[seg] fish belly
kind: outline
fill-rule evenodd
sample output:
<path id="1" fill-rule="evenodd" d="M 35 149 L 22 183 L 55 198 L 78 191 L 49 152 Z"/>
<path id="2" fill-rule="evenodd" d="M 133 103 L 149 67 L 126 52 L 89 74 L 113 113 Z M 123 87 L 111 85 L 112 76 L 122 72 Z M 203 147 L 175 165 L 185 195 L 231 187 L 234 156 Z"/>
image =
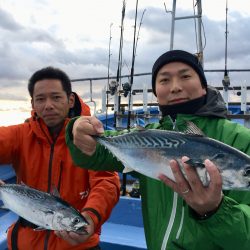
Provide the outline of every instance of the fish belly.
<path id="1" fill-rule="evenodd" d="M 166 175 L 169 179 L 175 180 L 169 163 L 170 159 L 163 154 L 162 154 L 151 149 L 150 150 L 144 149 L 123 149 L 120 151 L 115 153 L 118 159 L 122 162 L 124 166 L 134 170 L 135 171 L 154 179 L 158 179 L 159 181 L 159 175 L 162 174 Z"/>

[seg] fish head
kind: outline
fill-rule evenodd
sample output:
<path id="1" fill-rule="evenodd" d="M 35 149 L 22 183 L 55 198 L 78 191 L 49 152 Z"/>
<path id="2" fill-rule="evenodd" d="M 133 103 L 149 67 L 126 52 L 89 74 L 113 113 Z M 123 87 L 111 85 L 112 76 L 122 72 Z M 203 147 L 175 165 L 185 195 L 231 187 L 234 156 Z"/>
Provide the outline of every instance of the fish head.
<path id="1" fill-rule="evenodd" d="M 250 165 L 248 165 L 244 168 L 243 172 L 243 176 L 248 177 L 249 177 L 250 180 Z"/>
<path id="2" fill-rule="evenodd" d="M 79 234 L 88 234 L 87 230 L 86 232 L 86 227 L 89 223 L 86 220 L 82 215 L 77 215 L 79 216 L 75 215 L 77 216 L 71 217 L 71 223 L 70 225 L 71 231 L 75 232 Z"/>
<path id="3" fill-rule="evenodd" d="M 53 221 L 57 224 L 57 228 L 59 228 L 62 230 L 68 231 L 75 232 L 79 234 L 88 234 L 88 232 L 86 230 L 86 226 L 89 225 L 88 221 L 86 220 L 84 216 L 83 216 L 76 210 L 72 207 L 67 208 L 69 209 L 64 209 L 60 211 L 57 212 L 54 217 Z"/>
<path id="4" fill-rule="evenodd" d="M 223 189 L 227 189 L 244 190 L 250 190 L 250 165 L 247 165 L 239 169 L 232 169 L 234 168 L 228 169 L 223 169 L 223 171 L 221 172 L 223 180 Z"/>
<path id="5" fill-rule="evenodd" d="M 242 172 L 243 178 L 244 178 L 247 183 L 248 181 L 248 186 L 250 189 L 250 165 L 249 165 L 245 166 L 245 168 L 243 170 L 243 174 Z"/>

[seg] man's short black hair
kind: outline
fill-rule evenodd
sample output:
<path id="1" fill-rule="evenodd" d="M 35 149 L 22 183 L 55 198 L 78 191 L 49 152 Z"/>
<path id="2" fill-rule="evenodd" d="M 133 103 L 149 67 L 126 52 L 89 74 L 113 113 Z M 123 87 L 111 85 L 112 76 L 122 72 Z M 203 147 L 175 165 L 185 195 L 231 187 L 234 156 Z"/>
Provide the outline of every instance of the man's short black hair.
<path id="1" fill-rule="evenodd" d="M 53 79 L 60 80 L 62 84 L 63 89 L 66 93 L 68 97 L 69 97 L 72 92 L 72 89 L 71 82 L 67 74 L 61 70 L 60 69 L 49 66 L 50 67 L 43 68 L 37 71 L 33 74 L 29 80 L 28 87 L 29 95 L 30 93 L 31 98 L 33 98 L 34 87 L 37 81 L 43 80 L 46 79 Z"/>

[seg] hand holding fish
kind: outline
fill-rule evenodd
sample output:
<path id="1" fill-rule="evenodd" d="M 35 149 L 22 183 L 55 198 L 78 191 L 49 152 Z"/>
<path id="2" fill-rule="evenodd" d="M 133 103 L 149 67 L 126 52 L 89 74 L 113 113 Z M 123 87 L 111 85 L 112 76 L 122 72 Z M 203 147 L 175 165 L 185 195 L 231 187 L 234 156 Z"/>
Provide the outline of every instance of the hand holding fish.
<path id="1" fill-rule="evenodd" d="M 73 134 L 74 139 L 74 143 L 81 151 L 87 155 L 91 156 L 95 151 L 96 147 L 96 140 L 91 136 L 96 135 L 101 135 L 104 131 L 102 123 L 95 117 L 85 116 L 81 117 L 75 121 L 72 132 Z"/>
<path id="2" fill-rule="evenodd" d="M 210 184 L 206 187 L 203 185 L 195 169 L 191 166 L 185 163 L 189 159 L 186 157 L 182 157 L 182 161 L 184 168 L 186 179 L 184 176 L 180 168 L 178 163 L 174 160 L 170 160 L 170 166 L 174 175 L 176 182 L 173 181 L 162 174 L 158 177 L 168 186 L 183 197 L 183 198 L 192 209 L 198 214 L 203 216 L 209 212 L 216 210 L 219 206 L 221 202 L 222 198 L 222 178 L 217 167 L 209 160 L 205 160 L 205 166 L 208 173 L 210 177 Z"/>
<path id="3" fill-rule="evenodd" d="M 73 245 L 77 245 L 86 241 L 89 237 L 93 235 L 94 231 L 94 223 L 90 216 L 89 216 L 87 212 L 83 212 L 82 214 L 89 224 L 85 226 L 85 230 L 89 233 L 87 234 L 79 234 L 74 232 L 60 231 L 54 231 L 57 236 L 62 239 L 66 241 L 70 244 Z"/>

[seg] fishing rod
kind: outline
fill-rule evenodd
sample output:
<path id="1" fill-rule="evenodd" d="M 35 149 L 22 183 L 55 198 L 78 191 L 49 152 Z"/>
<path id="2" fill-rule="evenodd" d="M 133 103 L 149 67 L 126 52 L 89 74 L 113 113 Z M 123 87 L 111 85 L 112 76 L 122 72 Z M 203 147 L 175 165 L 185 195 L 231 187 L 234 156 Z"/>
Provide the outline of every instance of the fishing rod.
<path id="1" fill-rule="evenodd" d="M 124 20 L 125 14 L 126 4 L 125 0 L 123 0 L 122 15 L 121 19 L 120 36 L 120 38 L 119 52 L 118 61 L 117 75 L 116 79 L 117 83 L 120 83 L 121 70 L 122 66 L 122 56 L 123 42 L 123 38 L 124 24 Z"/>
<path id="2" fill-rule="evenodd" d="M 146 11 L 146 9 L 144 9 L 141 17 L 139 26 L 137 36 L 135 50 L 135 57 L 136 55 L 137 48 L 139 37 L 139 35 L 142 23 L 143 18 Z"/>
<path id="3" fill-rule="evenodd" d="M 127 128 L 129 131 L 130 127 L 131 109 L 131 106 L 132 90 L 134 73 L 134 67 L 136 51 L 136 35 L 137 19 L 138 1 L 138 0 L 136 2 L 135 18 L 134 29 L 133 47 L 132 60 L 131 68 L 130 81 L 129 99 L 128 106 Z"/>
<path id="4" fill-rule="evenodd" d="M 110 25 L 109 45 L 109 49 L 108 62 L 108 72 L 107 81 L 106 96 L 106 130 L 107 128 L 107 123 L 108 107 L 108 92 L 110 77 L 110 59 L 112 54 L 110 53 L 111 43 L 112 36 L 111 35 L 111 28 L 113 24 L 112 22 Z"/>
<path id="5" fill-rule="evenodd" d="M 116 79 L 116 86 L 119 86 L 119 90 L 121 86 L 121 76 L 122 62 L 122 58 L 123 40 L 124 22 L 125 14 L 126 4 L 125 0 L 123 0 L 122 14 L 121 18 L 120 37 L 119 54 L 118 59 L 118 63 Z M 126 194 L 126 186 L 127 178 L 125 173 L 123 173 L 122 183 L 121 187 L 122 191 L 122 196 L 125 196 Z M 117 111 L 118 112 L 120 112 L 120 108 L 121 96 L 118 90 Z M 117 114 L 118 113 L 114 112 L 114 128 L 118 127 L 117 126 Z"/>
<path id="6" fill-rule="evenodd" d="M 118 59 L 118 63 L 116 79 L 116 89 L 118 86 L 120 90 L 121 82 L 121 76 L 122 62 L 122 58 L 123 40 L 124 22 L 125 12 L 126 6 L 126 2 L 127 1 L 123 0 L 122 15 L 121 19 L 120 36 L 119 54 Z M 118 112 L 120 112 L 120 108 L 121 96 L 118 90 L 118 99 L 117 108 Z M 115 111 L 114 116 L 114 128 L 116 128 L 116 117 L 117 115 Z"/>
<path id="7" fill-rule="evenodd" d="M 227 48 L 228 32 L 228 23 L 227 19 L 228 13 L 228 1 L 226 0 L 226 22 L 225 39 L 225 63 L 224 76 L 224 80 L 223 78 L 222 83 L 225 89 L 225 91 L 227 91 L 229 87 L 230 83 L 230 79 L 228 74 L 227 65 Z"/>
<path id="8" fill-rule="evenodd" d="M 138 30 L 136 39 L 135 50 L 134 59 L 136 56 L 136 54 L 138 42 L 139 38 L 140 30 L 142 23 L 143 17 L 146 10 L 145 8 L 142 14 Z M 124 93 L 124 97 L 128 97 L 127 96 L 131 90 L 131 83 L 128 82 L 123 84 L 122 85 Z M 129 79 L 130 82 L 130 77 L 128 77 Z M 132 75 L 135 76 L 135 74 Z"/>
<path id="9" fill-rule="evenodd" d="M 131 98 L 131 89 L 133 82 L 134 67 L 135 55 L 135 50 L 136 32 L 136 28 L 137 16 L 138 0 L 136 2 L 135 25 L 134 23 L 134 34 L 133 47 L 132 62 L 130 78 L 130 82 L 129 87 L 127 83 L 126 87 L 127 86 L 128 89 L 126 90 L 129 91 L 129 101 L 127 121 L 127 128 L 129 131 L 130 127 L 130 122 L 131 112 L 130 108 Z M 123 173 L 122 190 L 122 194 L 123 196 L 126 195 L 126 190 L 127 174 L 125 173 Z M 123 85 L 123 89 L 125 86 L 125 85 Z"/>

